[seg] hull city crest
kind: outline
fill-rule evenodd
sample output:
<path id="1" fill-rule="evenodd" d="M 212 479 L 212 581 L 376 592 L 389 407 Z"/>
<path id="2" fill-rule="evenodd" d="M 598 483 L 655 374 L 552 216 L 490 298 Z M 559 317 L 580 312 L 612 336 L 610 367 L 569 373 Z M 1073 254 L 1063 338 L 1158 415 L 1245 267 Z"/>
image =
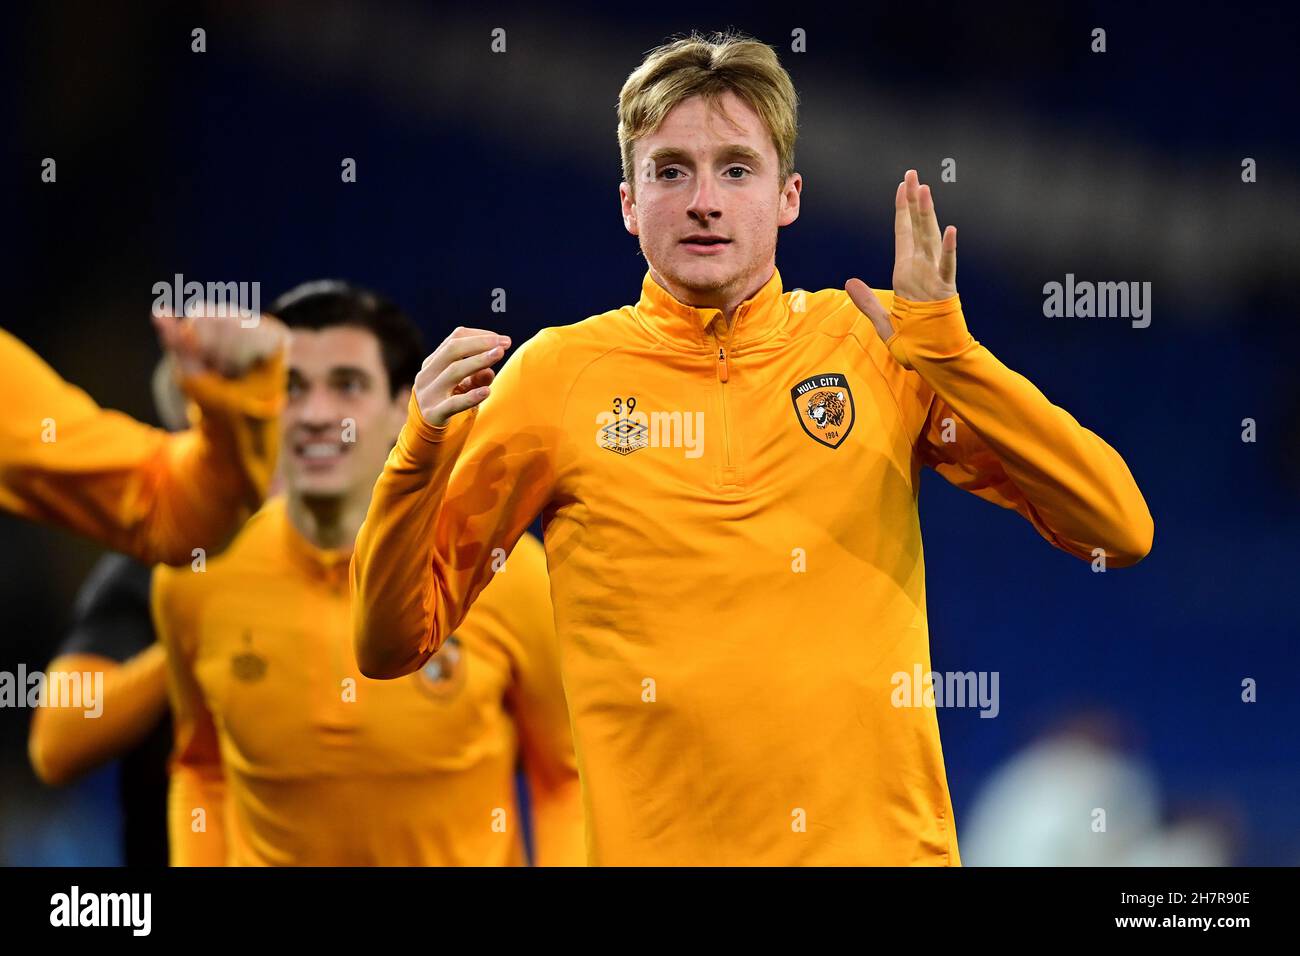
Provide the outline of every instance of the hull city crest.
<path id="1" fill-rule="evenodd" d="M 466 680 L 467 656 L 464 648 L 458 636 L 454 634 L 448 637 L 440 648 L 418 672 L 417 680 L 420 688 L 424 693 L 438 700 L 448 700 L 455 697 L 464 687 Z"/>
<path id="2" fill-rule="evenodd" d="M 843 373 L 823 373 L 805 378 L 791 388 L 791 397 L 798 420 L 805 433 L 819 443 L 833 449 L 839 447 L 851 431 L 855 418 L 853 395 Z"/>

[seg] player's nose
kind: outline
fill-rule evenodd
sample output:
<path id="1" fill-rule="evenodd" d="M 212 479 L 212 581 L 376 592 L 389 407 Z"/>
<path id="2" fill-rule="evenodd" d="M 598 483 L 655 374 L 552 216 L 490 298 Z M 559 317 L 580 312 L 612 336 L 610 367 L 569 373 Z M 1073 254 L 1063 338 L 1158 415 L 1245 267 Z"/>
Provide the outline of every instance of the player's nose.
<path id="1" fill-rule="evenodd" d="M 340 419 L 337 404 L 332 398 L 328 389 L 312 389 L 298 405 L 298 424 L 305 428 L 321 429 L 337 425 Z"/>
<path id="2" fill-rule="evenodd" d="M 718 186 L 709 176 L 703 176 L 698 179 L 687 213 L 694 219 L 701 222 L 721 217 L 722 212 L 720 205 L 720 194 Z"/>

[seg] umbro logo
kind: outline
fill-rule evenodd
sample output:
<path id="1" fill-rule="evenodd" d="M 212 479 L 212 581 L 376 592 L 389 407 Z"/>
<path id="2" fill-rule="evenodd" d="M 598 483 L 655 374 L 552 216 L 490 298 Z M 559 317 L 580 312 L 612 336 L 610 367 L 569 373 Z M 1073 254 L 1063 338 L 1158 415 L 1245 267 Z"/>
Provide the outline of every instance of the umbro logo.
<path id="1" fill-rule="evenodd" d="M 647 448 L 682 448 L 687 459 L 697 459 L 703 455 L 704 426 L 704 411 L 654 411 L 649 413 L 637 409 L 637 398 L 630 396 L 614 398 L 610 411 L 599 411 L 595 417 L 597 429 L 596 440 L 599 447 L 625 457 L 636 451 Z"/>
<path id="2" fill-rule="evenodd" d="M 619 418 L 600 429 L 599 436 L 600 443 L 603 448 L 624 456 L 648 446 L 649 429 L 647 425 L 629 418 Z"/>
<path id="3" fill-rule="evenodd" d="M 267 662 L 265 658 L 253 651 L 251 633 L 246 631 L 243 637 L 244 651 L 231 657 L 231 666 L 232 674 L 237 680 L 247 683 L 254 683 L 260 681 L 265 676 L 267 668 Z"/>

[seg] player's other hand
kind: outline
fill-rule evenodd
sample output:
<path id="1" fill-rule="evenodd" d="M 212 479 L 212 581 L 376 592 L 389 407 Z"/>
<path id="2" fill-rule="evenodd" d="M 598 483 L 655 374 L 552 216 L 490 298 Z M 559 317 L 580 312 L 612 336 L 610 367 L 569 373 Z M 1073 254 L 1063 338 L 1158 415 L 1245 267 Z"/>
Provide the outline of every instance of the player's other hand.
<path id="1" fill-rule="evenodd" d="M 182 377 L 209 371 L 233 378 L 241 376 L 282 349 L 287 341 L 287 328 L 270 313 L 262 313 L 254 325 L 248 326 L 249 319 L 238 315 L 224 316 L 197 316 L 177 317 L 166 310 L 153 314 L 153 321 L 163 351 L 175 361 L 176 368 Z"/>
<path id="2" fill-rule="evenodd" d="M 892 282 L 895 295 L 914 301 L 935 301 L 949 298 L 957 293 L 955 283 L 956 261 L 956 227 L 949 225 L 941 234 L 931 191 L 928 185 L 921 184 L 916 170 L 910 169 L 897 187 L 895 198 L 895 239 L 896 251 Z M 886 310 L 865 282 L 855 278 L 846 282 L 845 289 L 854 303 L 872 322 L 881 338 L 887 341 L 894 331 Z"/>
<path id="3" fill-rule="evenodd" d="M 430 425 L 441 428 L 455 415 L 480 404 L 488 395 L 495 374 L 491 366 L 501 359 L 511 344 L 510 338 L 488 330 L 470 328 L 457 328 L 426 358 L 414 384 L 416 398 L 422 417 Z"/>

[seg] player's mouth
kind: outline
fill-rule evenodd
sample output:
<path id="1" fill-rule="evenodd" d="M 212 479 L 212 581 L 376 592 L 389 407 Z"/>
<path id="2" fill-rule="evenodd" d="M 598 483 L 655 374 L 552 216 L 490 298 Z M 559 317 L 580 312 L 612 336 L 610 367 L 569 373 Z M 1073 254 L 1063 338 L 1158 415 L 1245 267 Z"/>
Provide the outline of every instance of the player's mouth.
<path id="1" fill-rule="evenodd" d="M 307 470 L 324 470 L 336 465 L 349 450 L 349 445 L 345 442 L 317 439 L 307 439 L 295 443 L 292 450 L 296 461 Z"/>
<path id="2" fill-rule="evenodd" d="M 680 242 L 684 247 L 693 253 L 703 255 L 718 255 L 730 244 L 731 240 L 719 236 L 707 234 L 696 234 L 685 238 Z"/>

